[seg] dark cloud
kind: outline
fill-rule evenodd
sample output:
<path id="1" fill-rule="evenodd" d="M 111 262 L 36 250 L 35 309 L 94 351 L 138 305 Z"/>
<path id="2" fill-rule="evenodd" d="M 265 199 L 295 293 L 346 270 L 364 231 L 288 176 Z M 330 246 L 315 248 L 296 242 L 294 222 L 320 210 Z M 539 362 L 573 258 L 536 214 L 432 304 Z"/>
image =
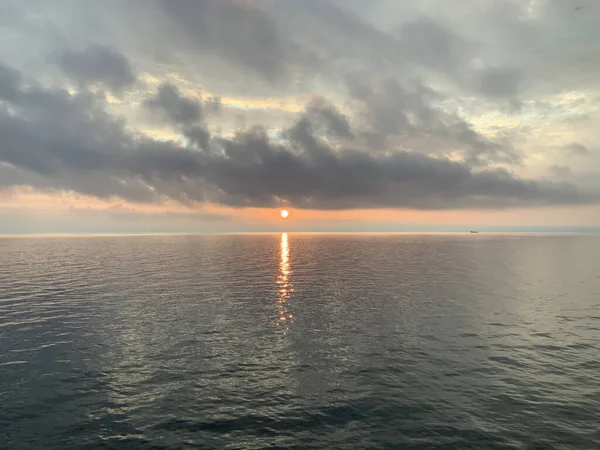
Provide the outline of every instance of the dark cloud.
<path id="1" fill-rule="evenodd" d="M 375 71 L 392 70 L 402 74 L 429 71 L 468 92 L 487 95 L 478 88 L 483 85 L 492 98 L 502 102 L 504 93 L 514 93 L 516 83 L 520 95 L 543 86 L 595 77 L 600 61 L 595 44 L 596 19 L 599 7 L 594 0 L 585 1 L 583 14 L 560 0 L 549 0 L 534 2 L 469 0 L 457 7 L 441 0 L 429 2 L 358 1 L 310 0 L 225 0 L 221 1 L 201 0 L 133 0 L 126 2 L 99 2 L 70 0 L 62 8 L 47 6 L 42 2 L 28 2 L 27 7 L 47 16 L 52 12 L 60 18 L 68 12 L 90 24 L 90 32 L 104 32 L 106 40 L 139 51 L 142 47 L 150 58 L 158 53 L 168 55 L 171 67 L 209 72 L 215 59 L 224 59 L 241 70 L 226 77 L 235 86 L 240 78 L 248 80 L 258 74 L 263 80 L 292 82 L 300 79 L 308 85 L 314 75 L 333 75 L 352 66 Z M 518 70 L 518 81 L 512 74 L 499 83 L 494 82 L 495 71 L 510 72 Z M 78 22 L 73 28 L 85 28 Z M 295 87 L 289 82 L 285 88 Z M 18 6 L 9 9 L 26 9 Z"/>
<path id="2" fill-rule="evenodd" d="M 184 134 L 190 142 L 190 144 L 199 148 L 208 149 L 210 141 L 211 136 L 209 131 L 205 127 L 200 125 L 195 126 L 187 127 L 182 130 Z"/>
<path id="3" fill-rule="evenodd" d="M 222 101 L 221 97 L 217 96 L 214 96 L 209 98 L 205 101 L 204 106 L 205 110 L 209 113 L 216 114 L 216 115 L 220 114 L 223 108 Z"/>
<path id="4" fill-rule="evenodd" d="M 428 17 L 403 23 L 398 32 L 407 62 L 412 62 L 436 71 L 466 91 L 484 95 L 490 99 L 509 99 L 516 103 L 524 77 L 522 72 L 516 68 L 503 65 L 499 65 L 497 61 L 482 59 L 480 55 L 481 44 L 470 41 L 461 35 L 459 31 Z M 476 60 L 484 68 L 477 68 L 472 66 Z"/>
<path id="5" fill-rule="evenodd" d="M 477 132 L 465 121 L 457 115 L 443 109 L 438 106 L 444 99 L 441 94 L 425 86 L 418 80 L 402 85 L 398 80 L 387 78 L 374 83 L 366 83 L 363 77 L 348 80 L 349 93 L 363 105 L 365 117 L 369 125 L 366 135 L 368 143 L 389 151 L 391 141 L 400 139 L 404 146 L 420 152 L 446 155 L 450 153 L 460 153 L 471 165 L 485 165 L 492 163 L 519 164 L 522 156 L 508 142 L 495 142 Z"/>
<path id="6" fill-rule="evenodd" d="M 128 2 L 105 2 L 94 5 L 88 1 L 68 3 L 84 15 L 95 25 L 110 30 L 113 25 L 98 18 L 118 16 L 118 25 L 128 31 L 115 30 L 115 39 L 121 47 L 144 51 L 155 63 L 157 54 L 164 55 L 159 60 L 180 73 L 201 71 L 204 78 L 219 86 L 226 85 L 229 90 L 258 90 L 264 94 L 270 89 L 287 92 L 303 89 L 310 91 L 316 78 L 328 84 L 337 82 L 355 70 L 394 74 L 400 78 L 423 74 L 454 84 L 466 92 L 486 95 L 495 100 L 504 100 L 503 93 L 507 90 L 513 97 L 515 77 L 497 83 L 494 78 L 511 75 L 515 67 L 531 65 L 534 61 L 520 61 L 515 65 L 496 55 L 502 52 L 521 54 L 513 49 L 489 49 L 479 36 L 469 36 L 461 25 L 448 20 L 442 15 L 420 12 L 420 7 L 400 6 L 379 2 L 380 9 L 399 8 L 408 14 L 397 16 L 389 27 L 382 27 L 368 20 L 362 9 L 376 9 L 377 5 L 351 8 L 348 2 L 325 0 L 314 1 L 228 0 L 221 1 L 195 0 L 132 0 Z M 512 2 L 489 2 L 478 13 L 492 11 L 491 4 L 509 3 L 513 6 L 496 7 L 498 16 L 506 28 L 521 26 L 527 30 L 515 34 L 519 36 L 540 35 L 533 21 L 522 20 L 525 10 Z M 511 35 L 501 35 L 492 46 L 518 47 Z M 519 72 L 518 88 L 525 86 L 527 74 Z M 160 40 L 155 33 L 157 29 L 163 30 Z"/>
<path id="7" fill-rule="evenodd" d="M 195 99 L 189 99 L 182 96 L 176 86 L 167 83 L 160 86 L 156 95 L 146 101 L 146 106 L 152 109 L 158 110 L 165 114 L 169 121 L 178 125 L 188 125 L 199 121 L 202 117 L 202 106 L 199 100 Z"/>
<path id="8" fill-rule="evenodd" d="M 392 72 L 398 80 L 431 73 L 453 83 L 468 93 L 476 93 L 495 100 L 516 100 L 525 77 L 520 70 L 488 57 L 481 58 L 482 44 L 463 37 L 460 30 L 424 14 L 419 14 L 417 18 L 405 20 L 398 26 L 389 31 L 377 28 L 362 17 L 339 3 L 323 1 L 319 2 L 284 2 L 289 8 L 283 10 L 292 15 L 291 19 L 281 13 L 276 17 L 301 38 L 303 42 L 309 49 L 325 56 L 319 70 L 329 74 L 340 70 L 347 71 L 341 76 L 345 77 L 353 70 L 359 69 L 365 72 Z"/>
<path id="9" fill-rule="evenodd" d="M 21 81 L 21 74 L 17 71 L 9 67 L 0 64 L 0 99 L 11 101 L 16 101 L 19 94 L 19 85 Z"/>
<path id="10" fill-rule="evenodd" d="M 401 25 L 398 34 L 407 56 L 414 61 L 434 69 L 454 72 L 472 57 L 470 44 L 453 31 L 442 24 L 430 18 L 422 18 L 417 20 L 407 22 Z"/>
<path id="11" fill-rule="evenodd" d="M 565 166 L 552 165 L 550 168 L 552 174 L 555 178 L 563 180 L 568 179 L 569 179 L 573 176 L 573 172 L 572 171 L 569 167 Z"/>
<path id="12" fill-rule="evenodd" d="M 476 171 L 466 164 L 409 152 L 398 152 L 391 154 L 374 156 L 361 151 L 345 150 L 336 152 L 307 131 L 306 127 L 297 127 L 290 136 L 293 143 L 298 144 L 300 150 L 293 152 L 282 146 L 272 145 L 263 133 L 244 134 L 225 145 L 224 154 L 211 164 L 215 168 L 206 175 L 223 189 L 229 202 L 235 205 L 255 204 L 263 206 L 277 205 L 276 198 L 284 199 L 298 207 L 333 209 L 365 207 L 406 207 L 422 209 L 469 208 L 493 208 L 509 206 L 592 201 L 569 185 L 545 183 L 519 179 L 504 170 Z"/>
<path id="13" fill-rule="evenodd" d="M 117 92 L 132 85 L 136 81 L 136 77 L 128 59 L 118 51 L 110 48 L 99 45 L 93 45 L 82 51 L 65 51 L 58 55 L 56 59 L 57 63 L 67 75 L 82 84 L 99 82 L 104 84 L 109 88 Z"/>
<path id="14" fill-rule="evenodd" d="M 16 88 L 14 79 L 8 92 L 19 91 L 9 102 L 19 115 L 0 111 L 0 135 L 4 136 L 0 150 L 0 161 L 6 163 L 2 170 L 11 171 L 13 184 L 26 184 L 45 189 L 67 189 L 100 197 L 118 197 L 136 202 L 160 202 L 167 198 L 184 203 L 209 201 L 232 206 L 277 206 L 282 201 L 300 208 L 334 209 L 355 208 L 404 207 L 420 209 L 491 208 L 556 204 L 578 204 L 598 201 L 597 197 L 579 191 L 570 184 L 521 179 L 504 170 L 476 170 L 469 164 L 407 151 L 370 154 L 363 149 L 334 149 L 311 122 L 311 115 L 316 113 L 335 118 L 328 126 L 350 131 L 341 114 L 323 99 L 313 101 L 296 124 L 279 138 L 270 138 L 265 131 L 257 128 L 237 134 L 234 138 L 214 138 L 204 151 L 146 138 L 135 138 L 128 133 L 123 122 L 113 118 L 103 110 L 101 97 L 86 93 L 71 95 L 64 91 L 35 88 Z M 191 101 L 178 94 L 177 99 Z"/>
<path id="15" fill-rule="evenodd" d="M 0 110 L 0 134 L 3 138 L 0 147 L 0 161 L 10 164 L 13 168 L 5 168 L 5 172 L 10 172 L 11 184 L 26 184 L 43 188 L 63 188 L 101 197 L 119 196 L 140 201 L 150 201 L 154 194 L 137 180 L 119 181 L 112 170 L 116 162 L 136 146 L 134 140 L 124 132 L 124 123 L 107 114 L 102 107 L 102 97 L 86 92 L 74 95 L 62 90 L 42 89 L 38 87 L 23 89 L 13 84 L 7 91 L 13 94 L 6 99 L 13 112 Z M 1 64 L 0 71 L 7 70 Z"/>
<path id="16" fill-rule="evenodd" d="M 307 118 L 315 125 L 323 124 L 325 127 L 327 132 L 335 137 L 342 138 L 353 138 L 354 136 L 349 122 L 346 116 L 341 113 L 329 102 L 323 96 L 319 96 L 312 99 L 307 106 L 306 111 Z"/>
<path id="17" fill-rule="evenodd" d="M 525 4 L 512 1 L 471 2 L 468 14 L 441 1 L 442 12 L 428 11 L 425 2 L 376 2 L 381 11 L 403 11 L 378 23 L 362 1 L 152 0 L 142 2 L 69 2 L 79 13 L 89 8 L 90 42 L 105 33 L 107 47 L 90 47 L 84 52 L 63 51 L 58 63 L 81 87 L 79 94 L 36 87 L 14 70 L 0 66 L 0 160 L 10 164 L 2 168 L 0 184 L 27 184 L 45 189 L 68 189 L 101 197 L 120 197 L 139 202 L 159 202 L 167 198 L 185 203 L 210 201 L 230 205 L 274 206 L 281 201 L 307 208 L 404 207 L 421 208 L 479 208 L 588 203 L 597 199 L 568 184 L 524 179 L 494 167 L 520 165 L 530 161 L 516 143 L 536 137 L 498 128 L 488 135 L 469 122 L 469 116 L 484 115 L 508 105 L 514 114 L 523 103 L 531 107 L 527 127 L 539 117 L 559 117 L 565 105 L 526 99 L 540 92 L 564 92 L 564 79 L 574 80 L 570 87 L 583 85 L 578 73 L 597 73 L 597 58 L 588 42 L 593 42 L 594 20 L 571 17 L 559 0 L 537 2 L 530 13 Z M 122 90 L 136 81 L 130 63 L 111 47 L 136 57 L 136 68 L 160 79 L 167 73 L 202 87 L 205 91 L 252 100 L 253 95 L 275 98 L 283 94 L 289 100 L 312 98 L 292 125 L 289 114 L 272 109 L 279 119 L 264 120 L 267 110 L 243 109 L 249 124 L 262 123 L 265 127 L 240 127 L 235 137 L 221 135 L 217 115 L 224 109 L 219 98 L 204 100 L 185 97 L 175 85 L 165 84 L 144 104 L 185 139 L 183 143 L 161 142 L 131 134 L 123 122 L 106 113 L 102 97 L 86 92 L 86 83 L 103 83 L 113 90 Z M 542 168 L 556 164 L 552 172 L 557 179 L 568 179 L 564 161 L 544 161 Z M 566 157 L 589 154 L 588 147 L 575 143 L 560 149 Z M 157 53 L 171 56 L 158 67 L 147 60 Z M 241 108 L 228 101 L 224 113 L 240 116 Z M 552 143 L 540 147 L 559 153 Z M 149 94 L 135 92 L 136 100 Z"/>
<path id="18" fill-rule="evenodd" d="M 169 122 L 175 125 L 181 126 L 181 131 L 189 140 L 191 144 L 201 148 L 208 148 L 210 138 L 210 134 L 203 123 L 204 109 L 201 101 L 197 99 L 193 99 L 182 96 L 179 90 L 174 85 L 166 83 L 160 86 L 157 93 L 145 102 L 146 107 L 161 112 Z M 206 107 L 212 112 L 217 112 L 220 108 L 220 99 L 210 98 Z"/>
<path id="19" fill-rule="evenodd" d="M 158 3 L 172 20 L 177 28 L 185 32 L 191 45 L 200 47 L 216 55 L 229 59 L 254 70 L 269 80 L 275 80 L 280 76 L 283 69 L 282 64 L 287 55 L 284 45 L 286 41 L 280 33 L 276 23 L 265 10 L 238 2 L 201 0 L 182 0 L 178 1 L 162 0 Z"/>
<path id="20" fill-rule="evenodd" d="M 587 146 L 577 142 L 574 142 L 564 146 L 564 150 L 565 149 L 569 151 L 573 154 L 579 156 L 585 156 L 590 155 L 590 151 Z"/>
<path id="21" fill-rule="evenodd" d="M 397 40 L 393 35 L 377 29 L 365 21 L 355 12 L 330 0 L 301 2 L 287 1 L 278 3 L 275 12 L 277 19 L 289 35 L 303 46 L 305 55 L 312 55 L 316 60 L 308 60 L 314 64 L 311 69 L 325 72 L 348 63 L 364 68 L 378 69 L 383 68 L 386 61 L 397 60 L 402 57 L 401 49 Z"/>
<path id="22" fill-rule="evenodd" d="M 490 97 L 517 98 L 519 92 L 519 85 L 522 79 L 521 73 L 517 70 L 513 68 L 503 67 L 493 67 L 482 70 L 479 74 L 479 85 L 481 92 Z"/>

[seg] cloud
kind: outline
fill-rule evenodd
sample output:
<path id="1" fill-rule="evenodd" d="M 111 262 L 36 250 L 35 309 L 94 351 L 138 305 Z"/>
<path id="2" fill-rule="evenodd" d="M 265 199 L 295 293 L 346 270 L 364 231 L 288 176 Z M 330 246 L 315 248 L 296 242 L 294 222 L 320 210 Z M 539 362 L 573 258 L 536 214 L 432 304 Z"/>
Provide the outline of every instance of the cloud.
<path id="1" fill-rule="evenodd" d="M 263 133 L 246 134 L 226 143 L 223 155 L 212 161 L 206 178 L 218 185 L 227 195 L 220 200 L 235 205 L 275 206 L 280 198 L 298 207 L 322 209 L 339 209 L 363 207 L 406 207 L 420 209 L 489 208 L 525 205 L 585 203 L 594 199 L 578 192 L 573 186 L 519 179 L 505 170 L 476 171 L 466 164 L 409 152 L 397 152 L 392 154 L 374 156 L 361 151 L 349 150 L 335 151 L 309 133 L 304 126 L 290 134 L 290 138 L 302 151 L 293 152 L 283 147 L 273 145 Z"/>
<path id="2" fill-rule="evenodd" d="M 112 90 L 118 92 L 130 86 L 136 81 L 136 77 L 128 59 L 116 50 L 99 45 L 93 45 L 82 51 L 64 51 L 57 56 L 56 61 L 60 68 L 70 77 L 79 83 L 84 84 L 99 82 L 104 84 Z"/>
<path id="3" fill-rule="evenodd" d="M 306 108 L 306 115 L 313 124 L 323 124 L 325 127 L 327 132 L 338 138 L 353 138 L 354 136 L 349 122 L 346 116 L 342 114 L 329 102 L 323 96 L 318 96 L 311 99 Z"/>
<path id="4" fill-rule="evenodd" d="M 555 165 L 550 167 L 550 168 L 552 174 L 555 178 L 564 180 L 565 179 L 570 179 L 573 175 L 573 174 L 572 170 L 568 167 L 564 166 L 559 166 Z"/>
<path id="5" fill-rule="evenodd" d="M 152 109 L 161 110 L 172 123 L 182 125 L 189 125 L 202 119 L 202 107 L 200 101 L 193 99 L 184 98 L 180 93 L 176 86 L 167 83 L 160 86 L 156 95 L 149 99 L 145 102 L 146 106 Z"/>
<path id="6" fill-rule="evenodd" d="M 472 57 L 471 45 L 449 28 L 430 18 L 421 18 L 403 23 L 398 30 L 398 34 L 407 55 L 414 61 L 427 67 L 445 71 L 455 72 Z"/>
<path id="7" fill-rule="evenodd" d="M 3 137 L 0 160 L 8 163 L 2 170 L 11 171 L 13 184 L 26 184 L 47 189 L 66 189 L 103 198 L 118 197 L 135 202 L 177 201 L 183 203 L 209 202 L 238 207 L 244 206 L 271 207 L 284 203 L 300 208 L 325 209 L 404 207 L 419 209 L 494 208 L 556 204 L 580 204 L 598 201 L 598 197 L 580 192 L 570 184 L 521 179 L 505 170 L 477 170 L 470 164 L 408 151 L 399 151 L 373 154 L 362 148 L 335 148 L 328 142 L 327 133 L 331 131 L 347 138 L 353 135 L 343 115 L 324 99 L 312 99 L 304 113 L 292 127 L 278 137 L 269 137 L 265 131 L 257 128 L 238 133 L 234 138 L 215 136 L 202 149 L 179 147 L 174 144 L 131 135 L 122 121 L 113 118 L 102 107 L 102 97 L 88 93 L 70 94 L 65 91 L 39 88 L 16 88 L 14 78 L 7 84 L 11 106 L 20 113 L 13 115 L 6 111 L 0 112 L 0 133 Z M 173 121 L 187 126 L 202 116 L 194 101 L 162 85 L 155 99 Z M 324 135 L 318 135 L 322 121 L 327 125 Z M 168 92 L 168 101 L 160 102 L 161 93 Z"/>
<path id="8" fill-rule="evenodd" d="M 168 15 L 176 27 L 187 35 L 190 44 L 198 46 L 215 55 L 229 59 L 254 70 L 267 79 L 273 81 L 279 76 L 283 68 L 282 63 L 286 56 L 285 40 L 279 32 L 277 25 L 265 11 L 259 8 L 251 8 L 241 2 L 225 1 L 221 2 L 189 0 L 175 1 L 163 0 L 158 3 Z"/>
<path id="9" fill-rule="evenodd" d="M 19 94 L 19 90 L 18 90 L 21 80 L 21 74 L 17 71 L 7 66 L 0 64 L 0 99 L 11 101 L 16 101 Z"/>
<path id="10" fill-rule="evenodd" d="M 181 126 L 181 131 L 189 140 L 193 144 L 201 148 L 207 148 L 209 143 L 210 134 L 203 123 L 204 112 L 202 104 L 200 100 L 183 97 L 177 87 L 171 84 L 165 83 L 160 86 L 157 93 L 153 96 L 144 102 L 147 108 L 161 112 L 168 121 L 175 125 Z M 213 112 L 218 112 L 220 107 L 220 100 L 213 98 L 208 100 L 207 109 Z"/>
<path id="11" fill-rule="evenodd" d="M 396 79 L 388 78 L 366 81 L 364 77 L 348 79 L 349 92 L 364 108 L 364 114 L 369 126 L 364 134 L 369 144 L 388 150 L 394 140 L 401 139 L 402 146 L 426 153 L 448 155 L 452 153 L 459 153 L 472 165 L 485 165 L 492 163 L 519 164 L 522 156 L 508 143 L 494 141 L 476 131 L 458 115 L 436 106 L 444 100 L 444 96 L 432 89 L 425 86 L 417 79 L 403 85 Z"/>
<path id="12" fill-rule="evenodd" d="M 501 67 L 491 67 L 481 71 L 479 74 L 479 86 L 482 92 L 486 95 L 493 97 L 515 98 L 519 93 L 519 84 L 523 76 L 515 68 Z"/>
<path id="13" fill-rule="evenodd" d="M 577 142 L 573 142 L 563 147 L 564 149 L 569 151 L 573 154 L 579 156 L 585 156 L 590 155 L 590 151 L 587 146 Z"/>

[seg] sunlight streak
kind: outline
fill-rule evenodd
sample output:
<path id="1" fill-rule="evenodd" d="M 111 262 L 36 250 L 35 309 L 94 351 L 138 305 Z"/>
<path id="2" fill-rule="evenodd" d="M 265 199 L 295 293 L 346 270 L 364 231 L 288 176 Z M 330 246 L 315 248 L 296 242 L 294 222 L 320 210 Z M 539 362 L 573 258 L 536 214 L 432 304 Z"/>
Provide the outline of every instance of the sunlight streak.
<path id="1" fill-rule="evenodd" d="M 291 270 L 289 260 L 290 253 L 287 233 L 281 233 L 280 250 L 280 257 L 279 274 L 277 283 L 279 287 L 279 292 L 277 305 L 279 317 L 278 323 L 285 324 L 289 324 L 293 322 L 293 316 L 288 309 L 288 302 L 293 292 L 293 286 L 289 279 L 291 274 Z"/>

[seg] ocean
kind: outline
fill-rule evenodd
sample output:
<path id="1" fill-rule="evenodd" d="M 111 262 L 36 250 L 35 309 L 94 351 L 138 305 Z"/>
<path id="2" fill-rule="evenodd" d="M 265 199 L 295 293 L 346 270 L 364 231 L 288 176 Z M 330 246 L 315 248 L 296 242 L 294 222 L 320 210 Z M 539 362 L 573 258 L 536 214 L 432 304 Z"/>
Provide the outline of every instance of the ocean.
<path id="1" fill-rule="evenodd" d="M 258 235 L 0 238 L 0 449 L 255 449 L 274 448 L 389 449 L 600 449 L 600 237 L 579 235 L 327 235 L 286 233 Z"/>

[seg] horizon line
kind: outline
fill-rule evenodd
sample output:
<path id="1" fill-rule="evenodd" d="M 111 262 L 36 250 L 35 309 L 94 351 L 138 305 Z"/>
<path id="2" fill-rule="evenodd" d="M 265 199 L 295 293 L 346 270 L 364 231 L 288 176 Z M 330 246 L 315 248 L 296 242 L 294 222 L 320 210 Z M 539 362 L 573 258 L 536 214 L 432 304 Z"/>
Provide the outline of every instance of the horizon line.
<path id="1" fill-rule="evenodd" d="M 308 235 L 422 235 L 490 235 L 494 236 L 521 234 L 528 235 L 600 235 L 600 228 L 581 229 L 557 229 L 553 230 L 543 229 L 538 230 L 526 229 L 496 230 L 477 230 L 477 233 L 472 233 L 471 230 L 461 231 L 340 231 L 292 231 L 288 230 L 272 231 L 243 231 L 221 232 L 203 232 L 199 231 L 189 232 L 72 232 L 42 233 L 0 233 L 0 238 L 39 238 L 82 237 L 126 237 L 179 236 L 217 236 L 240 235 L 278 235 L 285 234 Z"/>

